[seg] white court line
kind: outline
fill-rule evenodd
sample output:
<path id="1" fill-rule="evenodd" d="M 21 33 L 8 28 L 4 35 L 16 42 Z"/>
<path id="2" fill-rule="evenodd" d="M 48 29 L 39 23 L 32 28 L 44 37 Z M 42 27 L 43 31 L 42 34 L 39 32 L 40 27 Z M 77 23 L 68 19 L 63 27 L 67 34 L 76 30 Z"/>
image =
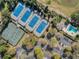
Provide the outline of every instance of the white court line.
<path id="1" fill-rule="evenodd" d="M 36 14 L 34 14 L 31 18 L 29 22 L 27 23 L 26 27 L 31 33 L 35 28 L 40 22 L 40 16 L 39 16 Z M 36 23 L 32 29 L 31 25 L 30 27 L 29 24 L 33 19 L 33 18 L 36 16 L 39 18 L 37 22 Z"/>
<path id="2" fill-rule="evenodd" d="M 19 18 L 20 16 L 21 18 L 21 14 L 22 16 L 26 8 L 25 7 L 25 6 L 20 3 L 18 3 L 18 4 L 15 8 L 14 10 L 18 8 L 17 7 L 20 5 L 23 6 L 23 9 L 20 13 L 18 17 L 17 18 L 14 14 L 14 12 L 12 12 L 11 17 L 13 19 L 17 21 Z"/>
<path id="3" fill-rule="evenodd" d="M 23 14 L 19 19 L 18 22 L 23 26 L 25 26 L 29 20 L 29 18 L 30 18 L 32 13 L 29 8 L 26 8 L 26 9 Z M 27 11 L 30 11 L 31 13 L 27 20 L 25 21 L 27 22 L 23 22 L 22 19 L 22 18 Z"/>
<path id="4" fill-rule="evenodd" d="M 34 33 L 37 37 L 40 37 L 47 28 L 49 25 L 49 23 L 45 20 L 41 20 L 41 21 L 37 27 L 35 28 Z M 44 22 L 47 24 L 44 29 L 43 29 L 41 33 L 40 33 L 36 31 L 43 21 Z"/>

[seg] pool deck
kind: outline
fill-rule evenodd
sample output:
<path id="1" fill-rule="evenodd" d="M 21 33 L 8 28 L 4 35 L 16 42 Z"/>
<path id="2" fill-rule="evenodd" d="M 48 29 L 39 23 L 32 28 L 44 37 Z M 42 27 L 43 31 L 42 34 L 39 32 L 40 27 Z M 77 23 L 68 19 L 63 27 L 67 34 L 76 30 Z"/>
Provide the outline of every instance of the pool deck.
<path id="1" fill-rule="evenodd" d="M 75 38 L 77 34 L 78 35 L 79 34 L 78 30 L 75 34 L 75 32 L 71 32 L 71 30 L 69 33 L 68 29 L 71 25 L 70 24 L 66 27 L 68 28 L 63 28 L 63 31 L 70 35 L 71 36 Z"/>

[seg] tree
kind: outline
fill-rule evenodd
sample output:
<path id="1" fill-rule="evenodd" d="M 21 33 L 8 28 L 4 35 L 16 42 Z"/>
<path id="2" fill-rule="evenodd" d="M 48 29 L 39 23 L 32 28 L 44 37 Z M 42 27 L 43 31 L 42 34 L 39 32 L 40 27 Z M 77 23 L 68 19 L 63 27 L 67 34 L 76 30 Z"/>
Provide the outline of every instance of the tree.
<path id="1" fill-rule="evenodd" d="M 14 48 L 9 49 L 6 53 L 6 54 L 12 56 L 10 57 L 14 57 L 16 54 L 16 49 Z"/>
<path id="2" fill-rule="evenodd" d="M 44 54 L 42 50 L 40 49 L 42 48 L 37 47 L 37 49 L 36 47 L 34 51 L 35 53 L 36 57 L 37 55 L 37 59 L 43 59 L 44 58 Z"/>
<path id="3" fill-rule="evenodd" d="M 4 9 L 2 11 L 2 15 L 9 15 L 9 6 L 7 2 L 6 2 L 4 6 Z"/>
<path id="4" fill-rule="evenodd" d="M 79 35 L 77 35 L 76 38 L 76 40 L 79 40 Z"/>
<path id="5" fill-rule="evenodd" d="M 72 50 L 71 46 L 67 46 L 67 48 L 66 46 L 64 50 L 63 53 L 64 51 L 63 57 L 67 57 L 72 58 L 70 57 L 71 55 Z"/>
<path id="6" fill-rule="evenodd" d="M 60 15 L 57 15 L 53 18 L 53 22 L 55 25 L 61 22 L 62 18 Z"/>
<path id="7" fill-rule="evenodd" d="M 54 37 L 52 38 L 50 43 L 52 47 L 56 47 L 58 44 L 58 42 L 56 38 Z"/>
<path id="8" fill-rule="evenodd" d="M 71 44 L 73 45 L 72 48 L 74 52 L 73 53 L 77 54 L 75 55 L 79 54 L 79 42 L 74 43 L 76 44 Z"/>
<path id="9" fill-rule="evenodd" d="M 60 54 L 59 54 L 55 52 L 53 52 L 53 54 L 51 55 L 53 55 L 52 59 L 60 59 L 61 58 Z"/>
<path id="10" fill-rule="evenodd" d="M 73 59 L 79 59 L 79 42 L 74 42 L 72 45 L 72 53 Z"/>
<path id="11" fill-rule="evenodd" d="M 51 4 L 51 0 L 47 0 L 46 2 L 47 4 Z"/>
<path id="12" fill-rule="evenodd" d="M 4 4 L 3 0 L 0 0 L 0 11 L 4 8 Z"/>
<path id="13" fill-rule="evenodd" d="M 11 59 L 11 56 L 9 55 L 5 55 L 4 54 L 3 59 Z"/>
<path id="14" fill-rule="evenodd" d="M 71 15 L 71 24 L 79 29 L 79 11 L 75 12 Z"/>
<path id="15" fill-rule="evenodd" d="M 68 46 L 67 48 L 66 46 L 64 50 L 67 52 L 71 52 L 72 50 L 71 46 Z"/>
<path id="16" fill-rule="evenodd" d="M 0 5 L 1 3 L 1 2 L 4 0 L 0 0 Z"/>
<path id="17" fill-rule="evenodd" d="M 38 4 L 36 2 L 36 0 L 27 0 L 28 3 L 27 4 L 29 3 L 31 6 Z"/>
<path id="18" fill-rule="evenodd" d="M 0 53 L 4 53 L 6 50 L 6 46 L 5 45 L 1 45 L 0 48 Z"/>
<path id="19" fill-rule="evenodd" d="M 28 51 L 32 51 L 36 44 L 37 43 L 34 37 L 30 38 L 30 37 L 26 38 L 25 38 L 23 42 L 22 47 L 28 50 Z"/>
<path id="20" fill-rule="evenodd" d="M 66 25 L 68 25 L 70 22 L 67 18 L 65 24 Z"/>
<path id="21" fill-rule="evenodd" d="M 34 46 L 36 44 L 36 40 L 35 39 L 31 39 L 31 44 Z"/>

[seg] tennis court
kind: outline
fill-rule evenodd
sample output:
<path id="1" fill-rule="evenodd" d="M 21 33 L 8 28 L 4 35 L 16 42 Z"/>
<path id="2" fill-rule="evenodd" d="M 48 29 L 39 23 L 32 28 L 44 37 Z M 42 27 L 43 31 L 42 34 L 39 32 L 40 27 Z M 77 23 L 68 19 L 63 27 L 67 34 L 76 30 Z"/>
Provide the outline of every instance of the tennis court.
<path id="1" fill-rule="evenodd" d="M 24 35 L 24 31 L 19 28 L 18 29 L 14 23 L 9 23 L 8 27 L 6 28 L 2 34 L 2 37 L 6 40 L 11 44 L 14 46 L 15 46 L 22 37 Z"/>
<path id="2" fill-rule="evenodd" d="M 28 22 L 30 17 L 32 13 L 32 12 L 28 7 L 21 18 L 20 17 L 18 22 L 22 25 L 25 26 L 27 22 Z"/>
<path id="3" fill-rule="evenodd" d="M 15 9 L 13 15 L 16 16 L 16 19 L 20 19 L 17 21 L 15 21 L 22 25 L 22 26 L 25 26 L 27 30 L 28 29 L 30 32 L 34 32 L 36 36 L 38 36 L 38 37 L 42 35 L 44 31 L 46 30 L 49 24 L 48 23 L 46 20 L 42 20 L 41 17 L 38 14 L 33 13 L 33 11 L 32 12 L 30 8 L 26 8 L 26 7 L 24 7 L 25 5 L 22 4 L 20 2 Z M 18 15 L 20 16 L 18 17 Z M 23 9 L 23 12 L 22 12 Z M 20 15 L 19 14 L 20 14 Z M 13 17 L 13 16 L 12 17 Z M 14 18 L 13 19 L 14 19 Z"/>
<path id="4" fill-rule="evenodd" d="M 41 21 L 37 27 L 36 29 L 35 27 L 34 34 L 39 37 L 39 35 L 40 37 L 47 28 L 49 24 L 46 20 L 41 20 Z"/>
<path id="5" fill-rule="evenodd" d="M 40 17 L 39 16 L 35 14 L 29 21 L 27 25 L 26 24 L 26 28 L 30 31 L 33 31 L 40 21 Z"/>
<path id="6" fill-rule="evenodd" d="M 25 9 L 25 6 L 23 4 L 19 3 L 18 4 L 12 13 L 11 16 L 14 20 L 18 20 L 19 18 L 19 16 L 20 18 Z"/>

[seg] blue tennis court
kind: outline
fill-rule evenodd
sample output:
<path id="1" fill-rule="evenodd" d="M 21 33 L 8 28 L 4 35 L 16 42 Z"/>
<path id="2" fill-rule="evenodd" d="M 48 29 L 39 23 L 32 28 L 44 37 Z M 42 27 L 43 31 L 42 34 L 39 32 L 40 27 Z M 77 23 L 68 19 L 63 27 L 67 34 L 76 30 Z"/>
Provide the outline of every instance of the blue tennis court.
<path id="1" fill-rule="evenodd" d="M 13 15 L 17 17 L 18 17 L 21 12 L 23 9 L 23 5 L 21 4 L 19 4 L 15 9 L 13 12 Z"/>
<path id="2" fill-rule="evenodd" d="M 30 17 L 31 13 L 32 13 L 30 9 L 28 9 L 25 13 L 22 18 L 21 17 L 22 22 L 26 22 L 29 17 Z"/>
<path id="3" fill-rule="evenodd" d="M 35 26 L 39 19 L 39 17 L 35 15 L 32 19 L 29 24 L 30 27 L 33 28 Z"/>
<path id="4" fill-rule="evenodd" d="M 42 21 L 36 30 L 39 34 L 40 33 L 44 30 L 47 25 L 47 23 L 46 23 L 43 21 Z"/>
<path id="5" fill-rule="evenodd" d="M 15 21 L 16 19 L 16 23 L 17 22 L 23 26 L 27 26 L 26 27 L 31 33 L 33 31 L 35 35 L 39 37 L 40 36 L 41 36 L 48 26 L 50 24 L 45 20 L 40 20 L 40 16 L 36 14 L 34 14 L 30 8 L 24 7 L 26 6 L 20 3 L 18 3 L 18 4 L 12 13 L 11 16 Z M 14 34 L 16 35 L 18 34 Z M 13 39 L 15 39 L 14 37 Z M 10 37 L 11 37 L 11 36 L 10 35 Z M 17 36 L 15 36 L 15 37 L 16 37 Z"/>

